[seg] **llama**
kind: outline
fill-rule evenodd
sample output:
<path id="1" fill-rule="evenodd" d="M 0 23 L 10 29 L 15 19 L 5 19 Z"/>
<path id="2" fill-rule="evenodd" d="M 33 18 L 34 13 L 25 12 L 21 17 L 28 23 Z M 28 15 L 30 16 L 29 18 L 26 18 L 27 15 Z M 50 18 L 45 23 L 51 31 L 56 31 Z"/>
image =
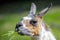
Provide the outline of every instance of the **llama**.
<path id="1" fill-rule="evenodd" d="M 37 14 L 35 14 L 36 12 L 36 5 L 33 3 L 32 3 L 29 15 L 25 17 L 23 17 L 21 21 L 17 23 L 16 27 L 16 31 L 21 35 L 27 35 L 31 37 L 31 40 L 56 40 L 50 29 L 47 24 L 43 22 L 43 17 L 50 8 L 51 8 L 52 4 L 49 4 L 47 7 Z"/>

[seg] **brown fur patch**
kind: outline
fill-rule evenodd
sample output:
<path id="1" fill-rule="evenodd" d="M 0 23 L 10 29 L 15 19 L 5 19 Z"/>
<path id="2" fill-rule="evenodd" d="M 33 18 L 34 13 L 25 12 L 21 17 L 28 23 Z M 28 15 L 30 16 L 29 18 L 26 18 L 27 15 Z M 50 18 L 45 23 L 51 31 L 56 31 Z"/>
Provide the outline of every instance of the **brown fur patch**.
<path id="1" fill-rule="evenodd" d="M 37 24 L 34 28 L 34 26 L 30 24 L 30 20 L 25 20 L 24 22 L 26 26 L 33 35 L 39 35 L 40 29 L 40 23 L 41 19 L 37 16 L 35 16 L 35 20 L 37 21 Z"/>

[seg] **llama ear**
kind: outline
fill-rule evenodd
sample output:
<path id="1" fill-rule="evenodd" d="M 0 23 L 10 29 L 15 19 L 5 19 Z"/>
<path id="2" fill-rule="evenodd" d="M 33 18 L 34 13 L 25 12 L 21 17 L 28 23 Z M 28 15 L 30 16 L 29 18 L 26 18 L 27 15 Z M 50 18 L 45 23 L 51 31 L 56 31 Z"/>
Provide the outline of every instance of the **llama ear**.
<path id="1" fill-rule="evenodd" d="M 39 16 L 42 17 L 46 14 L 47 11 L 51 8 L 52 4 L 51 2 L 47 7 L 40 12 L 39 11 Z"/>
<path id="2" fill-rule="evenodd" d="M 31 5 L 30 13 L 29 16 L 31 16 L 35 14 L 36 12 L 36 6 L 33 2 Z"/>

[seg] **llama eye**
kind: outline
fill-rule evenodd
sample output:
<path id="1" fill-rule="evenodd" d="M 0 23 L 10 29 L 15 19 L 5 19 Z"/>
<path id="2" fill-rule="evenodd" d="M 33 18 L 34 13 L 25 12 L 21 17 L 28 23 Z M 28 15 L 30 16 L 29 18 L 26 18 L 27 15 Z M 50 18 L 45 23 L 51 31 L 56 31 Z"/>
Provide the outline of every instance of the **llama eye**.
<path id="1" fill-rule="evenodd" d="M 30 23 L 31 24 L 34 26 L 36 26 L 37 22 L 36 20 L 31 20 Z"/>

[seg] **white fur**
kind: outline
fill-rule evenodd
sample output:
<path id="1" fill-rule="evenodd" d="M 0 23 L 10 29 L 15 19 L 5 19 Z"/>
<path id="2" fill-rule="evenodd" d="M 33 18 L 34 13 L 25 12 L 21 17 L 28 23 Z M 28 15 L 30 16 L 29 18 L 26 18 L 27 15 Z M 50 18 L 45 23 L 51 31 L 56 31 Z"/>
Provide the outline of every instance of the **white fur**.
<path id="1" fill-rule="evenodd" d="M 45 30 L 44 26 L 45 26 L 43 22 L 41 22 L 41 27 L 40 31 L 41 29 L 40 34 L 39 36 L 33 36 L 32 35 L 31 40 L 56 40 L 54 36 L 51 32 L 52 31 L 46 30 Z M 35 39 L 32 39 L 33 38 Z"/>
<path id="2" fill-rule="evenodd" d="M 52 33 L 51 32 L 51 31 L 45 29 L 44 26 L 45 26 L 43 22 L 41 24 L 41 29 L 39 30 L 41 30 L 39 38 L 39 40 L 56 40 Z"/>

